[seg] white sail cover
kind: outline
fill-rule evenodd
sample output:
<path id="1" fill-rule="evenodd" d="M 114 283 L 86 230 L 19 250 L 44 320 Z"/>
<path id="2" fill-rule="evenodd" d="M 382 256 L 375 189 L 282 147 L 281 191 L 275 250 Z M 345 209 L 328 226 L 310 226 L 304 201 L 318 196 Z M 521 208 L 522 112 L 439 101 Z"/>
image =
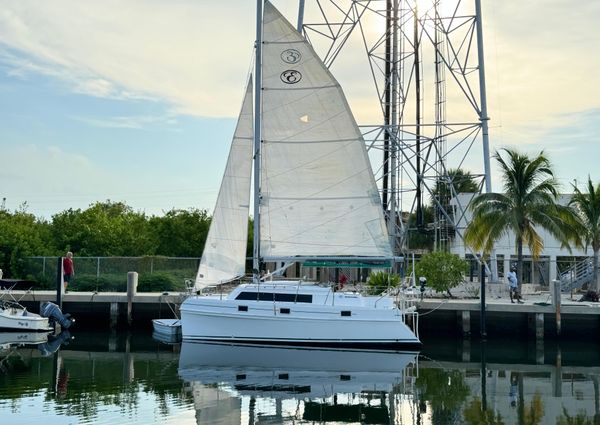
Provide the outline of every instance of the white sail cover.
<path id="1" fill-rule="evenodd" d="M 195 289 L 198 290 L 204 287 L 229 281 L 245 274 L 245 264 L 247 243 L 249 203 L 252 163 L 253 123 L 253 94 L 252 82 L 249 81 L 242 107 L 233 138 L 229 155 L 204 249 L 195 282 Z"/>
<path id="2" fill-rule="evenodd" d="M 299 256 L 367 256 L 388 257 L 392 255 L 380 199 L 362 136 L 339 85 L 309 44 L 270 3 L 266 1 L 264 12 L 263 76 L 261 190 L 261 256 L 266 259 Z"/>

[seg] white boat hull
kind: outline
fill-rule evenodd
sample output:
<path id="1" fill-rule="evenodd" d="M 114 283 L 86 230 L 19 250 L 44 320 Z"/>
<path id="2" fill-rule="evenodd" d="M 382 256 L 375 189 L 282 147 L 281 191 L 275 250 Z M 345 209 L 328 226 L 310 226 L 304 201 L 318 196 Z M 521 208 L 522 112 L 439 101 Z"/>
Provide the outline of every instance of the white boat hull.
<path id="1" fill-rule="evenodd" d="M 36 331 L 47 331 L 51 330 L 49 325 L 48 318 L 45 318 L 33 313 L 28 312 L 23 316 L 23 310 L 3 309 L 0 312 L 0 329 Z"/>
<path id="2" fill-rule="evenodd" d="M 224 300 L 208 297 L 190 297 L 181 306 L 183 339 L 189 341 L 216 341 L 220 342 L 328 347 L 402 349 L 418 349 L 421 343 L 403 320 L 402 313 L 397 309 L 375 309 L 345 306 L 317 305 L 255 301 Z M 289 308 L 290 312 L 286 314 L 281 314 L 281 308 Z M 342 311 L 351 311 L 351 316 L 342 316 Z M 240 305 L 247 307 L 248 311 L 238 311 Z"/>

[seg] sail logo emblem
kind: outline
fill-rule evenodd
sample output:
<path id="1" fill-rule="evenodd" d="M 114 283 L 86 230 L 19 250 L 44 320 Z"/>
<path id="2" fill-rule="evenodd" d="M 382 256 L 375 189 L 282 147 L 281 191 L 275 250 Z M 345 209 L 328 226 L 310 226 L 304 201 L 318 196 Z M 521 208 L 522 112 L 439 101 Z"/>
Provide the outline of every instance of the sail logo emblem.
<path id="1" fill-rule="evenodd" d="M 300 52 L 298 50 L 292 49 L 286 49 L 280 55 L 282 60 L 286 63 L 290 64 L 294 64 L 299 62 L 302 56 Z"/>
<path id="2" fill-rule="evenodd" d="M 281 73 L 280 77 L 281 81 L 286 84 L 295 84 L 299 82 L 302 78 L 302 74 L 299 71 L 295 70 L 287 70 Z"/>

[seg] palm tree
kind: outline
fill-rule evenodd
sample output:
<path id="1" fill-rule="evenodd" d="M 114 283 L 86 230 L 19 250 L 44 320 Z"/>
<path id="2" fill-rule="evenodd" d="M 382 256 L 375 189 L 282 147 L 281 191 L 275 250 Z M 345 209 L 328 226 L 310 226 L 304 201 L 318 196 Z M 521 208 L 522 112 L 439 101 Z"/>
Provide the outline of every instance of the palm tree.
<path id="1" fill-rule="evenodd" d="M 578 234 L 582 235 L 582 238 L 585 242 L 586 247 L 591 246 L 594 253 L 593 262 L 593 288 L 597 293 L 600 287 L 599 276 L 600 234 L 600 184 L 595 187 L 588 175 L 587 193 L 582 192 L 573 184 L 574 193 L 569 203 L 572 208 L 577 221 L 577 226 Z"/>
<path id="2" fill-rule="evenodd" d="M 537 226 L 545 229 L 564 246 L 569 247 L 569 239 L 573 237 L 569 208 L 557 204 L 558 194 L 557 190 L 558 184 L 554 176 L 551 165 L 543 151 L 533 159 L 512 149 L 502 149 L 508 156 L 507 161 L 497 151 L 494 156 L 501 168 L 504 193 L 487 193 L 476 196 L 470 206 L 474 217 L 465 232 L 465 242 L 476 250 L 482 250 L 486 253 L 490 252 L 495 244 L 502 236 L 511 232 L 515 235 L 518 259 L 517 264 L 517 274 L 520 287 L 523 281 L 523 244 L 527 244 L 534 259 L 539 256 L 543 248 L 543 240 L 536 230 Z"/>
<path id="3" fill-rule="evenodd" d="M 460 168 L 448 169 L 447 172 L 442 179 L 437 181 L 432 191 L 432 196 L 437 198 L 442 205 L 446 206 L 452 197 L 459 193 L 478 193 L 480 188 L 475 177 L 471 173 Z M 436 205 L 432 199 L 432 205 Z"/>

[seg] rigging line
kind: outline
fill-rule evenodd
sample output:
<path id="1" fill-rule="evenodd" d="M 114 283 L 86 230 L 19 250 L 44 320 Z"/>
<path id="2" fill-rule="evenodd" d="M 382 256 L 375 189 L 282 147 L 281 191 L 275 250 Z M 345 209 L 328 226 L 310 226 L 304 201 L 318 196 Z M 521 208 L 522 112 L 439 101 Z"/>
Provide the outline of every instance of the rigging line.
<path id="1" fill-rule="evenodd" d="M 270 239 L 269 242 L 272 242 L 276 244 L 293 244 L 299 246 L 308 246 L 331 247 L 335 247 L 352 248 L 357 247 L 368 248 L 372 248 L 372 245 L 364 245 L 361 243 L 369 240 L 364 238 L 364 240 L 354 245 L 349 246 L 345 244 L 338 244 L 310 242 L 305 243 L 301 242 L 296 239 L 290 240 L 274 240 Z M 299 254 L 295 254 L 296 257 Z"/>
<path id="2" fill-rule="evenodd" d="M 301 40 L 293 40 L 279 41 L 275 40 L 263 41 L 263 45 L 274 44 L 274 45 L 287 44 L 304 44 L 305 42 L 305 40 L 303 39 Z"/>
<path id="3" fill-rule="evenodd" d="M 449 302 L 449 300 L 442 300 L 438 305 L 438 306 L 429 311 L 425 313 L 419 313 L 419 317 L 422 317 L 434 312 L 435 311 L 440 308 L 445 304 Z"/>
<path id="4" fill-rule="evenodd" d="M 268 199 L 271 200 L 294 201 L 321 201 L 344 200 L 349 200 L 354 199 L 359 200 L 368 199 L 372 199 L 372 197 L 367 195 L 359 195 L 355 196 L 349 196 L 327 197 L 317 197 L 313 196 L 307 197 L 281 197 L 269 196 Z M 284 208 L 285 207 L 279 207 Z"/>
<path id="5" fill-rule="evenodd" d="M 264 86 L 263 91 L 301 91 L 321 89 L 334 88 L 340 88 L 339 84 L 330 84 L 328 85 L 319 86 L 297 87 L 265 87 Z"/>
<path id="6" fill-rule="evenodd" d="M 296 141 L 288 140 L 264 140 L 263 138 L 263 143 L 276 144 L 310 144 L 329 143 L 333 143 L 354 142 L 358 138 L 354 137 L 352 138 L 337 139 L 319 140 L 300 140 Z"/>

